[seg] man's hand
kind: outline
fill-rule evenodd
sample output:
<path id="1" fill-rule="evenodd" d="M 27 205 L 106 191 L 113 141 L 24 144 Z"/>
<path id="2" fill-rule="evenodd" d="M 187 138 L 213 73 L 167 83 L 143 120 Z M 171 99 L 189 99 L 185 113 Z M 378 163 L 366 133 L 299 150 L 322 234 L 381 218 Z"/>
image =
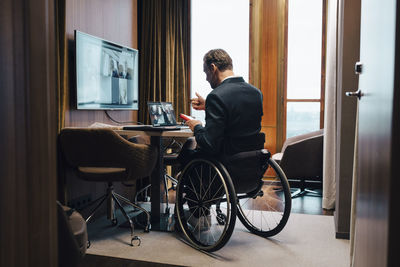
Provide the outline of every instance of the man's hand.
<path id="1" fill-rule="evenodd" d="M 188 125 L 190 129 L 194 132 L 194 130 L 195 126 L 199 124 L 201 125 L 201 121 L 197 120 L 196 120 L 192 119 L 194 120 L 189 120 L 184 123 L 187 125 Z"/>
<path id="2" fill-rule="evenodd" d="M 196 110 L 205 110 L 205 99 L 196 92 L 195 95 L 196 93 L 197 98 L 192 98 L 191 101 L 192 107 Z"/>

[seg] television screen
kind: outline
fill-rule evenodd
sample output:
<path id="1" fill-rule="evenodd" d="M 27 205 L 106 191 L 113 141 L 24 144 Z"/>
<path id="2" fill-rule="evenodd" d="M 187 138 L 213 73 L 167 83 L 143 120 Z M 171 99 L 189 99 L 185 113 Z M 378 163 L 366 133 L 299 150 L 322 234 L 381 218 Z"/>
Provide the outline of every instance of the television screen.
<path id="1" fill-rule="evenodd" d="M 122 109 L 129 110 L 138 110 L 138 50 L 116 44 L 88 34 L 75 30 L 76 81 L 76 89 L 77 109 L 112 110 Z"/>

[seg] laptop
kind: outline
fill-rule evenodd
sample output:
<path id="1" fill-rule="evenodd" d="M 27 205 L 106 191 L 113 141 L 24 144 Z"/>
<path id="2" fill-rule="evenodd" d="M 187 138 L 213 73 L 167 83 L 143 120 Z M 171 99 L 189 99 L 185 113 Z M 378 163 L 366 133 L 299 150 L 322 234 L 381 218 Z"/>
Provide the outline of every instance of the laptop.
<path id="1" fill-rule="evenodd" d="M 184 129 L 188 129 L 189 127 L 185 125 L 179 124 L 177 122 L 173 106 L 171 102 L 148 102 L 147 105 L 150 118 L 151 125 L 131 125 L 122 127 L 125 130 L 137 130 L 158 131 L 177 130 Z"/>

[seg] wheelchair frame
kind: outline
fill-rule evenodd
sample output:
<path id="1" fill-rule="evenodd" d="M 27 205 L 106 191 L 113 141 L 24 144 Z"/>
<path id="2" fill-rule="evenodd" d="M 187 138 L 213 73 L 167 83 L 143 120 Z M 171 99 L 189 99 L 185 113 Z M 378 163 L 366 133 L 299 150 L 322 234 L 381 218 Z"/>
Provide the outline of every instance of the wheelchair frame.
<path id="1" fill-rule="evenodd" d="M 271 169 L 274 173 L 272 179 L 266 180 L 262 177 L 256 190 L 246 193 L 236 194 L 232 179 L 226 167 L 219 160 L 207 158 L 196 158 L 189 162 L 183 170 L 176 188 L 176 225 L 193 247 L 200 250 L 211 252 L 219 250 L 229 241 L 234 229 L 237 216 L 241 222 L 250 232 L 263 237 L 273 236 L 281 232 L 288 220 L 291 208 L 291 197 L 289 184 L 285 174 L 276 162 L 271 157 L 271 153 L 264 149 L 260 151 L 265 157 L 264 170 Z"/>

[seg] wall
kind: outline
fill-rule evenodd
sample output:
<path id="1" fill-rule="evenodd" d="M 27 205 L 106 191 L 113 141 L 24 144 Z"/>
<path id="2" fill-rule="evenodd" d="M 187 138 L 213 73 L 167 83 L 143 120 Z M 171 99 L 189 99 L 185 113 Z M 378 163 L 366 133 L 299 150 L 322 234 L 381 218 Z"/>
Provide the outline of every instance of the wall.
<path id="1" fill-rule="evenodd" d="M 74 96 L 75 85 L 74 72 L 74 31 L 75 29 L 101 38 L 133 48 L 138 49 L 137 18 L 137 0 L 120 0 L 116 1 L 110 0 L 68 0 L 66 3 L 66 33 L 68 40 L 69 91 L 67 95 L 69 100 L 65 114 L 65 126 L 87 126 L 95 122 L 115 124 L 108 119 L 103 111 L 94 111 L 76 110 L 74 106 L 75 97 Z M 116 121 L 137 121 L 137 111 L 110 111 L 109 113 Z"/>

